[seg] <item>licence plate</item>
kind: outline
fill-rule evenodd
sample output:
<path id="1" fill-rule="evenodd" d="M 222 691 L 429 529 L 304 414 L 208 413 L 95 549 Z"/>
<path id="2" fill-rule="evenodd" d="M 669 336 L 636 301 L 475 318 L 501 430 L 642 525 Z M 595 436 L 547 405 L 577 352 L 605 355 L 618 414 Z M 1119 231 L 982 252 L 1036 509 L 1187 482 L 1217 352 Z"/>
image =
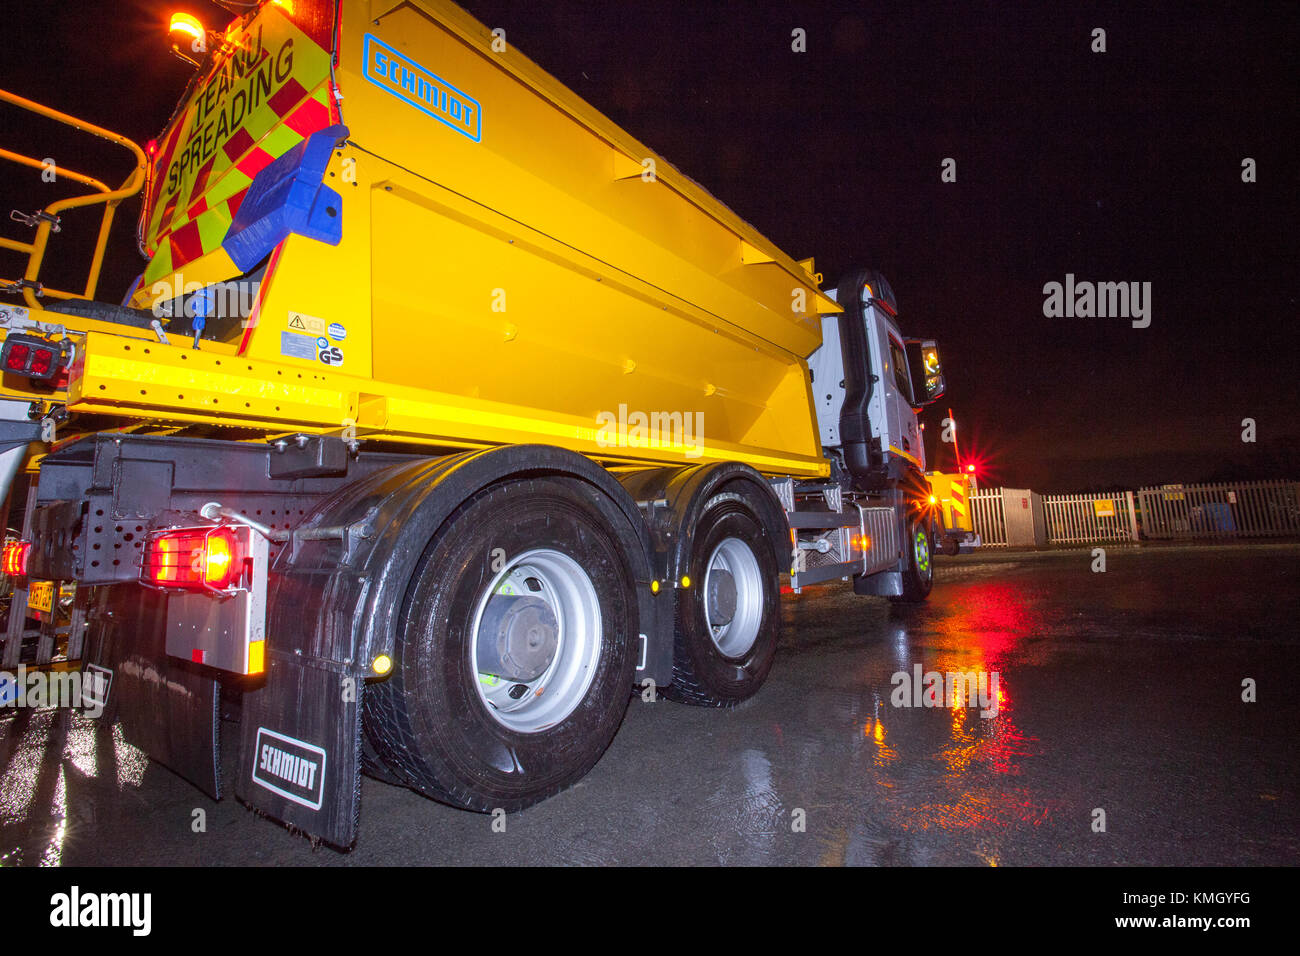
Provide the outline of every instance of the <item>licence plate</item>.
<path id="1" fill-rule="evenodd" d="M 42 581 L 35 581 L 29 583 L 28 602 L 28 608 L 48 613 L 52 611 L 55 589 L 54 582 Z"/>

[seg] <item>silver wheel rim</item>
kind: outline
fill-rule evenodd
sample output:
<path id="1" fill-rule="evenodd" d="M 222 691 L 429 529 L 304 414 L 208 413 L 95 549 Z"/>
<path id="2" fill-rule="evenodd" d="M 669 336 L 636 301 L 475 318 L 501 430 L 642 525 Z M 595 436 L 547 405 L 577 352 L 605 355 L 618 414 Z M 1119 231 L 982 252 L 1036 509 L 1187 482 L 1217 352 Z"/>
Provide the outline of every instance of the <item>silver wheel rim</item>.
<path id="1" fill-rule="evenodd" d="M 716 546 L 709 558 L 705 575 L 703 599 L 706 623 L 712 642 L 725 657 L 740 658 L 752 648 L 758 637 L 763 611 L 763 577 L 756 557 L 750 547 L 739 538 L 727 538 Z"/>
<path id="2" fill-rule="evenodd" d="M 602 646 L 602 625 L 599 600 L 591 579 L 575 560 L 556 550 L 538 549 L 519 556 L 491 581 L 479 600 L 473 622 L 470 645 L 471 665 L 477 692 L 489 716 L 504 727 L 522 733 L 537 733 L 562 722 L 584 699 L 594 677 Z"/>

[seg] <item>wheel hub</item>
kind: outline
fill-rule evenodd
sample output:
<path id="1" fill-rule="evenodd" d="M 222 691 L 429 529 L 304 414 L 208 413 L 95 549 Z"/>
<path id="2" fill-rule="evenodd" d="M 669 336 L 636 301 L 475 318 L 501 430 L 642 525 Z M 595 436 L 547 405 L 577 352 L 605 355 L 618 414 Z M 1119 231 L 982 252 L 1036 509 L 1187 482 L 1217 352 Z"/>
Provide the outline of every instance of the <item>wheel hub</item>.
<path id="1" fill-rule="evenodd" d="M 470 656 L 477 692 L 491 719 L 514 731 L 535 734 L 563 721 L 582 702 L 595 675 L 602 648 L 601 605 L 590 576 L 572 557 L 552 549 L 540 549 L 522 554 L 484 589 L 473 623 Z"/>
<path id="2" fill-rule="evenodd" d="M 716 568 L 710 572 L 708 585 L 709 619 L 716 625 L 725 625 L 730 623 L 734 617 L 737 604 L 737 594 L 734 576 L 726 569 Z"/>
<path id="3" fill-rule="evenodd" d="M 511 681 L 529 682 L 542 675 L 551 663 L 558 645 L 558 625 L 554 614 L 544 600 L 531 596 L 495 595 L 485 609 L 479 632 L 479 665 L 481 669 Z"/>
<path id="4" fill-rule="evenodd" d="M 717 545 L 708 559 L 704 585 L 704 611 L 710 638 L 721 653 L 730 659 L 739 659 L 749 652 L 758 637 L 763 614 L 764 584 L 758 561 L 748 544 L 738 538 L 727 538 Z"/>

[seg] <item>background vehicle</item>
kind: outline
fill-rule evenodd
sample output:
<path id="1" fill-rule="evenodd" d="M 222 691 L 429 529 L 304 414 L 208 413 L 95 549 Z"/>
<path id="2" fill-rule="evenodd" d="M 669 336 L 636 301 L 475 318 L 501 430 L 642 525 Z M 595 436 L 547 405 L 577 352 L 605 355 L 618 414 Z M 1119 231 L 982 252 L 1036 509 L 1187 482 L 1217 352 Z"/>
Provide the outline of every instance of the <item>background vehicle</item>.
<path id="1" fill-rule="evenodd" d="M 812 259 L 795 262 L 728 209 L 514 50 L 495 52 L 489 30 L 449 3 L 267 2 L 217 32 L 177 20 L 178 52 L 195 55 L 199 71 L 170 125 L 146 153 L 124 140 L 139 164 L 111 204 L 143 187 L 140 244 L 149 265 L 121 307 L 82 297 L 40 286 L 40 262 L 56 210 L 37 218 L 25 276 L 6 285 L 27 303 L 2 309 L 4 398 L 27 409 L 7 422 L 7 447 L 35 473 L 21 541 L 6 552 L 17 581 L 4 659 L 17 658 L 26 597 L 36 581 L 77 582 L 67 656 L 82 657 L 126 738 L 215 797 L 223 791 L 215 757 L 222 696 L 242 696 L 238 798 L 269 815 L 342 847 L 355 839 L 359 772 L 367 771 L 468 810 L 519 809 L 574 783 L 597 761 L 618 728 L 634 687 L 702 706 L 730 707 L 754 695 L 770 672 L 780 633 L 779 576 L 796 588 L 851 577 L 858 593 L 919 602 L 931 591 L 933 543 L 916 410 L 944 392 L 936 343 L 902 338 L 893 293 L 880 275 L 863 270 L 824 293 Z"/>
<path id="2" fill-rule="evenodd" d="M 972 478 L 969 472 L 948 473 L 933 471 L 926 474 L 930 489 L 930 502 L 934 519 L 936 540 L 944 553 L 951 555 L 972 552 L 981 545 L 981 537 L 974 529 L 971 507 Z"/>

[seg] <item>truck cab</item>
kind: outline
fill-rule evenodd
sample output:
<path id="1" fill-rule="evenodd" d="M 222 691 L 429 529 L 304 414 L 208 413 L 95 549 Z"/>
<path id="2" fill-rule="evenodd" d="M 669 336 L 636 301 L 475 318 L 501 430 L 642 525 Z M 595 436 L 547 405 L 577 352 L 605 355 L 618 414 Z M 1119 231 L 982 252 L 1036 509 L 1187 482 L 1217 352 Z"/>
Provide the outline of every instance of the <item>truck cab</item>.
<path id="1" fill-rule="evenodd" d="M 844 313 L 822 317 L 822 345 L 808 359 L 819 433 L 825 453 L 843 470 L 857 479 L 862 490 L 872 491 L 925 471 L 926 461 L 917 413 L 943 395 L 945 385 L 936 342 L 929 339 L 905 339 L 899 326 L 897 301 L 887 280 L 875 270 L 865 270 L 827 294 L 845 307 Z"/>

